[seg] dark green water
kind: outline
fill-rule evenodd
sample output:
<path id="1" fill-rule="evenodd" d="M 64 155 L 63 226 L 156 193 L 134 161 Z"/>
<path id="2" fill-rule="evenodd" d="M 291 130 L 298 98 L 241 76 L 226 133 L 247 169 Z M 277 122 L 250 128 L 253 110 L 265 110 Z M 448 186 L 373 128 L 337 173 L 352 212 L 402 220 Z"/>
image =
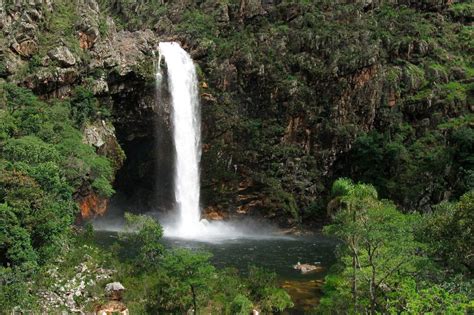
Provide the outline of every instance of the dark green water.
<path id="1" fill-rule="evenodd" d="M 312 264 L 318 263 L 324 266 L 330 266 L 334 261 L 334 250 L 335 242 L 320 236 L 313 236 L 311 237 L 302 237 L 291 239 L 247 239 L 227 240 L 220 243 L 207 243 L 176 239 L 165 239 L 164 241 L 167 246 L 174 247 L 184 247 L 192 249 L 206 250 L 213 253 L 212 263 L 217 267 L 227 267 L 231 266 L 240 269 L 244 268 L 248 265 L 254 265 L 267 268 L 274 271 L 283 279 L 289 279 L 293 280 L 302 279 L 307 279 L 308 276 L 302 274 L 291 267 L 299 261 Z"/>
<path id="2" fill-rule="evenodd" d="M 292 297 L 295 307 L 289 314 L 302 314 L 310 312 L 317 303 L 321 294 L 320 289 L 328 269 L 335 261 L 334 250 L 337 244 L 335 240 L 317 234 L 311 236 L 272 238 L 236 239 L 222 240 L 218 242 L 203 242 L 190 240 L 167 238 L 163 238 L 164 245 L 169 248 L 182 247 L 195 250 L 204 250 L 213 253 L 212 263 L 218 268 L 233 267 L 245 272 L 249 265 L 255 265 L 273 271 L 277 274 L 282 287 L 286 289 Z M 304 263 L 317 264 L 323 267 L 321 271 L 305 274 L 293 269 L 293 265 L 299 262 Z M 116 232 L 96 232 L 96 239 L 99 244 L 105 246 L 111 245 L 116 239 Z"/>

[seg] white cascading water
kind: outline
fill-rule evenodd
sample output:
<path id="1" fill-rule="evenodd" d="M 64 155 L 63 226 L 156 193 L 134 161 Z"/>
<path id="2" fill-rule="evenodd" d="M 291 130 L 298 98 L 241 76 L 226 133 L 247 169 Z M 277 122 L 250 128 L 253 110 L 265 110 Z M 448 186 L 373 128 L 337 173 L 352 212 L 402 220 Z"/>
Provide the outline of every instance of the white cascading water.
<path id="1" fill-rule="evenodd" d="M 170 42 L 161 42 L 159 46 L 160 60 L 163 56 L 167 66 L 168 83 L 172 101 L 172 116 L 174 141 L 176 153 L 174 190 L 179 218 L 171 234 L 182 237 L 191 237 L 199 233 L 201 228 L 200 219 L 200 178 L 199 165 L 201 153 L 200 132 L 200 114 L 197 76 L 193 61 L 187 52 L 181 48 L 178 43 Z M 161 82 L 161 73 L 158 69 L 157 76 L 157 83 Z"/>
<path id="2" fill-rule="evenodd" d="M 224 240 L 240 238 L 273 238 L 272 229 L 249 221 L 238 224 L 233 224 L 229 222 L 209 222 L 205 220 L 200 220 L 200 176 L 199 165 L 201 154 L 200 131 L 200 113 L 197 75 L 192 59 L 178 43 L 170 42 L 161 42 L 159 46 L 159 58 L 156 73 L 156 98 L 160 98 L 161 85 L 163 81 L 163 74 L 160 68 L 161 58 L 164 58 L 167 68 L 168 87 L 172 101 L 172 118 L 174 142 L 176 153 L 174 187 L 178 217 L 162 220 L 165 236 L 213 242 Z"/>
<path id="3" fill-rule="evenodd" d="M 270 226 L 259 224 L 250 220 L 239 222 L 232 222 L 200 220 L 200 175 L 199 166 L 201 154 L 201 134 L 198 83 L 195 67 L 191 58 L 176 42 L 161 42 L 159 46 L 159 57 L 156 66 L 156 97 L 158 105 L 161 100 L 162 83 L 166 81 L 160 66 L 163 57 L 167 66 L 167 73 L 168 89 L 171 95 L 173 135 L 176 154 L 175 159 L 174 189 L 177 217 L 161 217 L 159 221 L 163 224 L 165 236 L 211 242 L 216 242 L 246 238 L 259 239 L 276 238 L 274 237 L 285 238 L 289 237 L 274 235 L 275 230 Z M 123 231 L 123 221 L 111 222 L 110 220 L 102 223 L 98 221 L 94 223 L 95 228 L 100 230 Z"/>

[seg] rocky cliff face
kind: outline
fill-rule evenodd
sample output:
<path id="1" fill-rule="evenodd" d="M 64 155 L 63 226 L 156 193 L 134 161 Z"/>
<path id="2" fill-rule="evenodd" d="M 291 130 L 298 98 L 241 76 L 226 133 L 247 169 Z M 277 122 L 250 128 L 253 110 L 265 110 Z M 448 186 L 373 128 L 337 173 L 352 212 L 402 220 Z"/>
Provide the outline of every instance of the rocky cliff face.
<path id="1" fill-rule="evenodd" d="M 110 118 L 123 141 L 147 137 L 156 130 L 156 117 L 162 117 L 161 131 L 170 132 L 165 122 L 170 109 L 164 104 L 154 104 L 153 51 L 160 40 L 177 40 L 190 52 L 198 65 L 201 87 L 203 126 L 203 151 L 202 172 L 204 205 L 212 212 L 220 211 L 229 214 L 255 214 L 297 223 L 307 217 L 321 217 L 328 185 L 338 175 L 358 177 L 357 166 L 351 165 L 351 153 L 358 137 L 371 132 L 389 133 L 403 124 L 414 128 L 415 139 L 450 118 L 455 118 L 472 111 L 472 5 L 467 2 L 455 3 L 451 0 L 323 1 L 316 2 L 252 0 L 230 1 L 213 0 L 199 1 L 145 1 L 133 3 L 126 1 L 97 2 L 89 0 L 74 4 L 42 1 L 29 5 L 10 6 L 2 11 L 2 43 L 0 77 L 29 87 L 44 97 L 65 97 L 78 85 L 89 86 L 112 114 Z M 424 197 L 430 205 L 443 199 L 438 192 L 423 190 L 423 194 L 412 200 L 396 200 L 408 208 L 417 208 Z M 387 190 L 387 198 L 395 193 Z M 452 189 L 445 185 L 444 192 Z"/>
<path id="2" fill-rule="evenodd" d="M 52 99 L 69 97 L 77 86 L 83 86 L 91 90 L 101 102 L 104 112 L 110 112 L 104 119 L 90 122 L 84 129 L 84 142 L 96 148 L 97 152 L 106 156 L 112 161 L 116 171 L 123 166 L 124 159 L 123 152 L 117 140 L 116 131 L 112 123 L 120 130 L 128 130 L 126 137 L 133 138 L 149 134 L 159 112 L 153 100 L 154 87 L 151 81 L 153 76 L 153 52 L 158 41 L 157 36 L 150 30 L 133 32 L 117 31 L 112 19 L 101 14 L 98 4 L 94 1 L 86 1 L 70 4 L 64 2 L 32 1 L 2 6 L 0 66 L 0 76 L 5 80 L 26 86 L 45 99 Z M 84 187 L 75 193 L 83 218 L 105 213 L 108 201 L 93 193 L 91 187 Z"/>
<path id="3" fill-rule="evenodd" d="M 435 130 L 440 123 L 472 111 L 472 73 L 468 53 L 473 48 L 464 38 L 472 20 L 472 5 L 450 1 L 352 1 L 303 3 L 295 1 L 205 1 L 200 4 L 189 4 L 183 9 L 173 2 L 166 6 L 167 12 L 182 11 L 181 18 L 167 20 L 168 16 L 158 17 L 154 27 L 157 32 L 178 34 L 178 39 L 188 47 L 202 70 L 204 137 L 203 176 L 205 197 L 208 203 L 239 213 L 264 214 L 269 217 L 292 217 L 296 222 L 321 210 L 330 184 L 336 176 L 350 176 L 370 181 L 351 160 L 354 144 L 361 135 L 372 133 L 392 134 L 400 126 L 407 125 L 415 129 L 413 138 L 405 140 L 405 146 Z M 383 197 L 390 197 L 407 209 L 425 208 L 444 199 L 443 194 L 452 191 L 453 177 L 432 190 L 424 188 L 435 186 L 432 171 L 409 198 L 388 190 Z M 447 90 L 464 90 L 456 97 Z"/>

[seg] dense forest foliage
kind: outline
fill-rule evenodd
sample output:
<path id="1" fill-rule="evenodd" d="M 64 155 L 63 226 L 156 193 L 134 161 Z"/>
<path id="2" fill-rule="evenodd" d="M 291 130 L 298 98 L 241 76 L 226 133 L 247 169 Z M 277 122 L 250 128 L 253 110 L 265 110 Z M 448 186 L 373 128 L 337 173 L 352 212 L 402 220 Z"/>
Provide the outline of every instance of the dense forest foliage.
<path id="1" fill-rule="evenodd" d="M 418 213 L 405 214 L 399 211 L 391 201 L 378 199 L 378 193 L 372 185 L 356 184 L 346 179 L 338 179 L 332 188 L 334 215 L 332 224 L 325 227 L 325 232 L 338 238 L 343 242 L 339 249 L 339 262 L 333 269 L 333 273 L 327 276 L 324 289 L 325 295 L 318 309 L 321 313 L 341 312 L 360 313 L 406 313 L 411 314 L 438 313 L 461 314 L 472 311 L 473 305 L 472 287 L 473 253 L 470 245 L 473 240 L 472 228 L 474 223 L 474 195 L 472 191 L 462 196 L 458 202 L 451 203 L 447 202 L 437 205 L 435 213 L 422 215 Z"/>
<path id="2" fill-rule="evenodd" d="M 473 311 L 474 225 L 474 55 L 473 4 L 469 1 L 354 1 L 257 1 L 215 0 L 199 1 L 127 0 L 75 2 L 56 0 L 40 19 L 44 3 L 28 11 L 8 0 L 1 8 L 0 72 L 0 312 L 59 312 L 63 310 L 90 311 L 105 301 L 104 284 L 118 280 L 127 288 L 124 299 L 131 314 L 185 313 L 193 308 L 196 313 L 248 314 L 255 308 L 265 314 L 280 313 L 294 305 L 289 295 L 279 287 L 276 274 L 251 265 L 243 271 L 213 267 L 209 253 L 165 249 L 160 242 L 164 232 L 158 222 L 146 216 L 127 214 L 128 229 L 113 246 L 97 246 L 92 228 L 81 220 L 79 200 L 85 192 L 106 200 L 115 194 L 113 184 L 120 162 L 84 141 L 84 130 L 95 122 L 110 126 L 119 122 L 133 128 L 136 120 L 120 120 L 123 108 L 112 103 L 140 104 L 123 85 L 138 89 L 138 94 L 146 94 L 145 84 L 153 84 L 153 55 L 135 32 L 151 29 L 158 40 L 179 40 L 196 61 L 202 95 L 203 136 L 204 146 L 202 169 L 204 203 L 230 215 L 235 210 L 314 232 L 325 222 L 324 233 L 341 241 L 336 253 L 338 258 L 325 280 L 321 301 L 311 313 L 428 313 L 465 314 Z M 105 47 L 131 41 L 130 36 L 140 39 L 130 45 L 144 53 L 144 61 L 123 67 Z M 59 47 L 66 47 L 74 62 L 50 52 Z M 107 81 L 111 88 L 98 91 L 99 83 Z M 132 118 L 148 116 L 138 110 Z M 82 12 L 84 2 L 92 7 Z M 28 24 L 20 19 L 27 14 Z"/>
<path id="3" fill-rule="evenodd" d="M 82 185 L 90 185 L 100 193 L 109 196 L 113 193 L 110 181 L 113 177 L 111 165 L 107 159 L 96 154 L 93 148 L 82 143 L 82 133 L 78 130 L 83 112 L 93 107 L 95 100 L 89 98 L 87 92 L 79 89 L 70 102 L 59 101 L 49 104 L 42 102 L 28 90 L 9 84 L 0 85 L 1 93 L 0 157 L 1 247 L 0 251 L 2 282 L 0 304 L 6 307 L 20 302 L 28 304 L 26 279 L 35 274 L 39 267 L 58 255 L 70 239 L 74 220 L 77 213 L 77 205 L 72 196 Z"/>

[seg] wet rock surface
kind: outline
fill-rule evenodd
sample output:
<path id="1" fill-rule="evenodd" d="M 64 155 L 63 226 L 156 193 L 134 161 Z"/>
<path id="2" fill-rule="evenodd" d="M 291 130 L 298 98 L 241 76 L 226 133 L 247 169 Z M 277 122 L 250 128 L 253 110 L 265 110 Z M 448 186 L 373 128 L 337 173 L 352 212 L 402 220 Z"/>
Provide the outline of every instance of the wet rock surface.
<path id="1" fill-rule="evenodd" d="M 306 273 L 322 271 L 323 269 L 321 266 L 304 263 L 302 265 L 299 261 L 297 264 L 292 267 L 296 270 L 302 271 L 301 272 L 302 274 L 306 274 Z"/>

